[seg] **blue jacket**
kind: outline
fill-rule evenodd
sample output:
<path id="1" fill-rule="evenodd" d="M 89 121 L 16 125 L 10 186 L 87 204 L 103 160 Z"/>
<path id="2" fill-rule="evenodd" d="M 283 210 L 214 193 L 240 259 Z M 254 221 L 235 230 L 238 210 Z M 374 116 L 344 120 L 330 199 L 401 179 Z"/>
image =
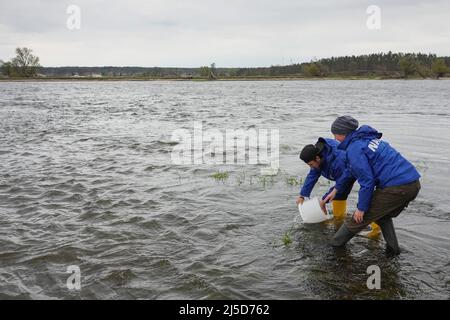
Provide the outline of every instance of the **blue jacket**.
<path id="1" fill-rule="evenodd" d="M 374 189 L 375 188 L 383 188 L 393 186 L 397 186 L 413 182 L 419 179 L 420 175 L 412 164 L 386 142 L 381 140 L 382 134 L 369 126 L 363 125 L 357 130 L 347 135 L 345 139 L 337 148 L 341 150 L 346 150 L 347 160 L 351 175 L 357 179 L 360 186 L 357 209 L 365 212 L 369 209 Z M 344 187 L 339 184 L 345 179 L 341 179 L 336 185 L 337 190 Z"/>
<path id="2" fill-rule="evenodd" d="M 343 151 L 338 149 L 339 142 L 333 139 L 323 138 L 319 138 L 320 141 L 324 142 L 324 148 L 320 154 L 321 156 L 321 164 L 320 169 L 315 169 L 311 168 L 300 191 L 300 195 L 304 197 L 310 197 L 311 192 L 321 175 L 329 180 L 336 181 L 342 178 L 350 179 L 350 173 L 344 174 L 345 171 L 348 171 L 347 166 L 346 153 Z M 348 182 L 347 180 L 340 183 L 340 185 L 344 187 Z"/>

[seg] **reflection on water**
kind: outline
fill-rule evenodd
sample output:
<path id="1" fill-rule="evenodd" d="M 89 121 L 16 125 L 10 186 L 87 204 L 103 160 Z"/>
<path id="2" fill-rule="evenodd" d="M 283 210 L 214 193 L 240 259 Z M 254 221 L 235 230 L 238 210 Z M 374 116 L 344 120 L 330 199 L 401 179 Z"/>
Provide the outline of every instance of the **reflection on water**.
<path id="1" fill-rule="evenodd" d="M 448 178 L 450 171 L 448 134 L 450 90 L 448 81 L 269 81 L 265 82 L 182 82 L 0 83 L 0 298 L 114 299 L 221 298 L 254 299 L 360 299 L 449 298 L 449 243 Z M 329 126 L 336 116 L 349 113 L 383 132 L 385 138 L 417 166 L 422 175 L 422 189 L 416 201 L 394 221 L 403 253 L 395 259 L 385 256 L 383 239 L 354 238 L 346 248 L 335 249 L 327 244 L 342 221 L 313 225 L 293 224 L 298 181 L 307 174 L 307 167 L 298 160 L 298 152 L 304 144 L 311 143 L 319 136 L 329 136 Z M 241 166 L 173 165 L 170 161 L 172 131 L 182 128 L 192 130 L 193 121 L 201 121 L 205 129 L 224 129 L 272 128 L 280 130 L 280 173 L 270 178 L 260 176 L 260 165 Z M 81 266 L 81 291 L 69 291 L 66 286 L 69 265 Z M 378 265 L 381 270 L 381 290 L 369 290 L 366 285 L 369 265 Z M 322 179 L 313 193 L 320 195 L 331 186 Z M 293 243 L 284 246 L 282 237 L 289 229 Z M 355 207 L 356 193 L 356 189 L 349 198 L 348 210 Z M 225 180 L 211 178 L 216 172 L 229 172 Z"/>

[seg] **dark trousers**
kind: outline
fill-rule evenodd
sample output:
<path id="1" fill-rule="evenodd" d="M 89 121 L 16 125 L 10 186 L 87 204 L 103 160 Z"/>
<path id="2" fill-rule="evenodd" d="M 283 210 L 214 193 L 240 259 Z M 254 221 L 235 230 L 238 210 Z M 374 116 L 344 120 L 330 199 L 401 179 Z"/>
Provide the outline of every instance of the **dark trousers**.
<path id="1" fill-rule="evenodd" d="M 390 223 L 389 220 L 399 215 L 408 205 L 412 201 L 416 198 L 421 187 L 419 180 L 408 184 L 397 186 L 388 187 L 381 189 L 376 189 L 373 194 L 370 208 L 364 215 L 362 223 L 356 223 L 353 218 L 346 222 L 347 229 L 355 234 L 361 231 L 371 223 L 374 222 L 381 226 L 386 223 Z"/>

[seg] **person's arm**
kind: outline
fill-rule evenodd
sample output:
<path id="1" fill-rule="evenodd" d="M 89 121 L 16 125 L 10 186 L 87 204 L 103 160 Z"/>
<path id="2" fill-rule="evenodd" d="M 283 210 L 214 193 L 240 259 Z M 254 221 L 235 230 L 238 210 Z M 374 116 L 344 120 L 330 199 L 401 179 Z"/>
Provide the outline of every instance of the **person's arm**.
<path id="1" fill-rule="evenodd" d="M 337 177 L 334 187 L 330 188 L 328 192 L 322 197 L 321 205 L 323 206 L 330 201 L 332 201 L 339 192 L 341 194 L 347 192 L 351 187 L 355 180 L 348 167 L 347 159 L 345 155 L 338 154 L 335 160 L 332 164 L 333 176 Z"/>
<path id="2" fill-rule="evenodd" d="M 308 174 L 302 187 L 299 194 L 302 197 L 309 197 L 315 185 L 320 177 L 321 173 L 320 171 L 315 169 L 311 169 Z"/>
<path id="3" fill-rule="evenodd" d="M 305 198 L 310 196 L 311 192 L 318 180 L 321 174 L 321 172 L 320 171 L 315 169 L 311 169 L 307 176 L 303 185 L 296 200 L 296 205 L 303 204 Z"/>
<path id="4" fill-rule="evenodd" d="M 322 200 L 325 201 L 325 200 L 330 193 L 334 191 L 333 190 L 337 187 L 335 186 L 332 187 L 323 195 Z M 324 202 L 327 203 L 328 203 L 328 201 Z"/>
<path id="5" fill-rule="evenodd" d="M 355 177 L 351 174 L 350 170 L 346 167 L 337 180 L 335 186 L 329 189 L 329 191 L 322 197 L 321 206 L 324 207 L 326 203 L 333 200 L 335 196 L 336 196 L 338 192 L 342 193 L 346 190 L 350 189 L 350 187 L 355 181 Z"/>
<path id="6" fill-rule="evenodd" d="M 358 200 L 357 209 L 363 214 L 369 210 L 374 190 L 376 184 L 372 168 L 368 160 L 366 155 L 360 150 L 349 154 L 349 160 L 351 165 L 351 169 L 352 173 L 355 177 L 360 185 L 360 188 L 358 196 Z"/>

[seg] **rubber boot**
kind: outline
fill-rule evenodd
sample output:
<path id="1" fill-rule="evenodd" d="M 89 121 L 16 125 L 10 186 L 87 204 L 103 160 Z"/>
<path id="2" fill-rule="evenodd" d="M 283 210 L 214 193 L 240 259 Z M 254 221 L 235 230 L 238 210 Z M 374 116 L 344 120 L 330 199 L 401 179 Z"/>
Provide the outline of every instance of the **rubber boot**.
<path id="1" fill-rule="evenodd" d="M 333 214 L 335 218 L 342 219 L 345 217 L 346 213 L 346 200 L 333 200 L 332 202 L 332 206 Z"/>
<path id="2" fill-rule="evenodd" d="M 400 250 L 393 223 L 392 219 L 390 218 L 380 224 L 380 227 L 384 238 L 387 245 L 387 253 L 390 254 L 396 255 L 400 254 Z"/>
<path id="3" fill-rule="evenodd" d="M 343 224 L 333 237 L 331 241 L 331 245 L 335 247 L 340 247 L 345 245 L 349 240 L 355 236 L 355 234 L 350 231 L 346 226 L 347 225 Z"/>

